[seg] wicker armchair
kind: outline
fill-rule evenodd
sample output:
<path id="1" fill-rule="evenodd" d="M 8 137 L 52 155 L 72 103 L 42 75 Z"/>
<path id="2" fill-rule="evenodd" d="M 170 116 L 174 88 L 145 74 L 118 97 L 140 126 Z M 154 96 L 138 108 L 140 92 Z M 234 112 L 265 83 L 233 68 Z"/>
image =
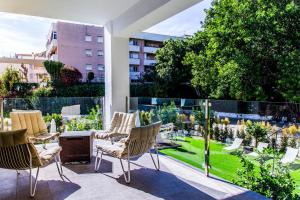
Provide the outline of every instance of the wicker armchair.
<path id="1" fill-rule="evenodd" d="M 139 157 L 145 153 L 149 152 L 152 160 L 156 169 L 159 170 L 160 167 L 159 162 L 158 152 L 156 144 L 156 137 L 159 132 L 161 125 L 161 121 L 156 123 L 142 127 L 132 128 L 128 136 L 124 141 L 115 143 L 111 145 L 105 144 L 96 145 L 97 149 L 97 152 L 95 164 L 95 171 L 98 171 L 101 163 L 103 152 L 109 155 L 119 159 L 121 164 L 125 179 L 126 183 L 130 183 L 130 159 Z M 156 152 L 157 158 L 157 165 L 154 160 L 154 159 L 150 150 L 154 146 Z M 127 160 L 128 166 L 128 170 L 126 174 L 123 164 L 121 159 Z M 99 151 L 102 152 L 99 157 Z"/>
<path id="2" fill-rule="evenodd" d="M 12 130 L 27 129 L 27 134 L 31 142 L 36 143 L 42 143 L 45 145 L 46 142 L 57 137 L 59 133 L 48 133 L 47 127 L 43 119 L 41 111 L 36 110 L 34 111 L 15 111 L 10 113 L 10 117 L 12 121 Z"/>
<path id="3" fill-rule="evenodd" d="M 96 132 L 95 137 L 97 139 L 109 139 L 113 142 L 121 139 L 122 138 L 127 137 L 131 130 L 131 129 L 135 127 L 136 113 L 131 113 L 115 112 L 112 119 L 110 128 L 109 129 L 104 131 L 100 131 Z"/>
<path id="4" fill-rule="evenodd" d="M 27 132 L 25 128 L 20 130 L 8 131 L 0 131 L 0 168 L 18 170 L 29 170 L 30 186 L 30 195 L 32 198 L 35 194 L 38 176 L 40 167 L 44 167 L 48 165 L 53 159 L 55 159 L 58 171 L 60 176 L 63 180 L 63 173 L 61 164 L 60 159 L 60 155 L 61 147 L 57 146 L 49 149 L 48 150 L 38 151 L 33 144 L 29 140 L 27 136 Z M 34 183 L 32 177 L 32 169 L 37 167 L 36 177 Z"/>

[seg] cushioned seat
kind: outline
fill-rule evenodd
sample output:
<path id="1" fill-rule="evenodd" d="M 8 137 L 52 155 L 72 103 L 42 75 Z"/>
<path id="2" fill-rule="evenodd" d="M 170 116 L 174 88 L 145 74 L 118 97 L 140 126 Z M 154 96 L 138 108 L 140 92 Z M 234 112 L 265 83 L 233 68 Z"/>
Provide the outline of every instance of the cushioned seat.
<path id="1" fill-rule="evenodd" d="M 101 163 L 103 153 L 105 153 L 116 158 L 120 159 L 121 164 L 124 174 L 125 181 L 128 183 L 130 182 L 130 159 L 137 158 L 149 151 L 151 157 L 153 162 L 156 169 L 159 170 L 159 166 L 158 153 L 156 143 L 156 137 L 159 132 L 161 126 L 161 122 L 159 122 L 143 127 L 131 128 L 129 133 L 127 137 L 122 139 L 122 141 L 111 144 L 100 144 L 102 143 L 96 145 L 97 149 L 97 153 L 95 163 L 95 171 L 98 171 Z M 154 146 L 156 151 L 157 157 L 157 164 L 155 163 L 150 150 Z M 128 163 L 128 167 L 127 176 L 122 163 L 122 159 L 126 159 Z M 99 151 L 101 152 L 100 159 L 98 157 Z"/>
<path id="2" fill-rule="evenodd" d="M 27 134 L 30 140 L 35 143 L 44 143 L 58 136 L 59 133 L 48 133 L 48 130 L 46 125 L 43 119 L 42 114 L 40 111 L 36 110 L 34 111 L 15 111 L 10 113 L 10 115 L 12 122 L 12 130 L 25 129 L 27 129 Z"/>
<path id="3" fill-rule="evenodd" d="M 59 154 L 62 148 L 58 146 L 47 149 L 37 150 L 33 143 L 29 139 L 28 132 L 25 128 L 20 130 L 8 131 L 0 131 L 0 168 L 19 170 L 29 170 L 30 188 L 30 196 L 33 197 L 35 193 L 39 171 L 39 167 L 44 167 L 49 164 L 53 160 L 55 160 L 60 177 L 63 179 L 63 175 L 61 163 Z M 37 168 L 37 172 L 34 184 L 32 178 L 32 168 Z"/>
<path id="4" fill-rule="evenodd" d="M 54 157 L 60 153 L 62 149 L 60 146 L 56 146 L 58 147 L 52 147 L 45 150 L 46 149 L 44 149 L 40 151 L 38 151 L 38 152 L 42 166 L 45 166 L 49 164 L 54 158 Z"/>
<path id="5" fill-rule="evenodd" d="M 117 136 L 119 140 L 120 139 L 126 137 L 127 137 L 130 132 L 131 129 L 135 127 L 136 113 L 131 113 L 115 112 L 112 119 L 110 128 L 108 130 L 102 131 L 97 131 L 95 134 L 95 138 L 98 139 L 112 139 L 112 138 L 116 139 Z"/>

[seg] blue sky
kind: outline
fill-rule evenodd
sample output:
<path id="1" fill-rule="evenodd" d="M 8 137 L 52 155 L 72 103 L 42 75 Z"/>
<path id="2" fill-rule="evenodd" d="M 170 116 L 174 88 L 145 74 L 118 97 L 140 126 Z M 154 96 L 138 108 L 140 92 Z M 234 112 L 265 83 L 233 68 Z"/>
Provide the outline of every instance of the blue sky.
<path id="1" fill-rule="evenodd" d="M 40 52 L 45 50 L 45 45 L 49 29 L 51 23 L 57 20 L 35 17 L 3 13 L 0 12 L 0 56 L 7 56 L 14 55 L 14 53 L 23 53 Z M 204 10 L 210 7 L 212 0 L 203 0 L 202 2 L 170 18 L 150 28 L 146 31 L 154 33 L 181 36 L 185 34 L 192 34 L 201 28 L 200 22 L 204 20 L 205 14 Z"/>

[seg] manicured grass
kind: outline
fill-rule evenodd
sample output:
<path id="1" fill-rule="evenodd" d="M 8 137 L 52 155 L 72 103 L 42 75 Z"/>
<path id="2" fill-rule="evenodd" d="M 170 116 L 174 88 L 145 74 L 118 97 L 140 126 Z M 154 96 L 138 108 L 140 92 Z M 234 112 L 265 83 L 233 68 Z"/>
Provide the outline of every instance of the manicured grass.
<path id="1" fill-rule="evenodd" d="M 236 174 L 237 169 L 241 167 L 240 159 L 238 156 L 230 154 L 223 149 L 225 145 L 214 141 L 210 141 L 210 164 L 211 166 L 210 173 L 231 182 L 236 179 L 237 175 Z M 178 139 L 177 143 L 181 145 L 181 147 L 175 148 L 170 148 L 161 150 L 159 151 L 163 153 L 184 162 L 189 164 L 197 168 L 204 170 L 202 165 L 204 161 L 204 142 L 203 138 L 197 137 L 194 138 L 188 137 Z M 300 163 L 294 165 L 294 169 L 291 174 L 294 179 L 296 183 L 297 187 L 295 192 L 300 193 Z"/>

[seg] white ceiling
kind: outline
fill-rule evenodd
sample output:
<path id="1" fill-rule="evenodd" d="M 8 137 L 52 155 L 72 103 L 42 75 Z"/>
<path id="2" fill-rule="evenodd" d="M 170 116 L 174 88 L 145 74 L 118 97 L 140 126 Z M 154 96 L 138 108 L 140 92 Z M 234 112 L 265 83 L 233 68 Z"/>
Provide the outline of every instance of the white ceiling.
<path id="1" fill-rule="evenodd" d="M 135 33 L 138 33 L 190 7 L 203 0 L 0 0 L 0 12 L 7 12 L 35 16 L 58 19 L 98 25 L 111 25 L 113 34 L 117 36 L 126 37 Z"/>
<path id="2" fill-rule="evenodd" d="M 51 18 L 63 20 L 67 20 L 93 24 L 99 25 L 103 25 L 107 22 L 118 17 L 119 16 L 138 2 L 141 0 L 0 0 L 0 11 L 7 12 L 11 12 L 21 14 Z"/>

